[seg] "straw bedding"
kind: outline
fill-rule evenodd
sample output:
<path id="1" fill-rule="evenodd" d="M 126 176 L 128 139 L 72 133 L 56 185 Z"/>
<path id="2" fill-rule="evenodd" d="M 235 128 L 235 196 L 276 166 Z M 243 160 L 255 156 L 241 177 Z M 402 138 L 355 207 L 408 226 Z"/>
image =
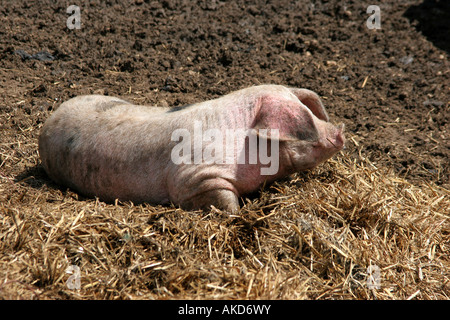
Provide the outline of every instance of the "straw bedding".
<path id="1" fill-rule="evenodd" d="M 30 169 L 21 181 L 4 174 L 0 176 L 1 201 L 0 208 L 0 297 L 7 299 L 414 299 L 448 299 L 450 295 L 449 219 L 450 198 L 448 189 L 430 184 L 414 185 L 384 168 L 378 168 L 362 156 L 353 160 L 344 152 L 311 172 L 295 174 L 287 179 L 265 186 L 261 191 L 242 200 L 242 208 L 238 215 L 230 215 L 213 208 L 210 212 L 184 211 L 179 208 L 121 203 L 107 204 L 95 199 L 83 199 L 70 190 L 65 191 L 50 183 L 39 164 Z M 79 266 L 79 288 L 70 287 L 68 266 Z"/>
<path id="2" fill-rule="evenodd" d="M 80 30 L 67 29 L 67 1 L 2 1 L 0 37 L 0 299 L 450 299 L 449 150 L 448 130 L 449 116 L 448 90 L 449 76 L 449 1 L 387 0 L 381 2 L 382 29 L 370 30 L 366 26 L 368 3 L 355 1 L 241 1 L 117 1 L 80 1 L 82 25 Z M 41 167 L 36 142 L 43 123 L 62 102 L 74 96 L 93 93 L 113 95 L 141 105 L 179 106 L 211 99 L 247 86 L 265 83 L 281 84 L 314 90 L 321 96 L 333 122 L 346 124 L 347 149 L 311 172 L 295 174 L 242 199 L 242 208 L 236 216 L 215 210 L 186 212 L 175 207 L 110 203 L 85 198 L 52 183 Z"/>

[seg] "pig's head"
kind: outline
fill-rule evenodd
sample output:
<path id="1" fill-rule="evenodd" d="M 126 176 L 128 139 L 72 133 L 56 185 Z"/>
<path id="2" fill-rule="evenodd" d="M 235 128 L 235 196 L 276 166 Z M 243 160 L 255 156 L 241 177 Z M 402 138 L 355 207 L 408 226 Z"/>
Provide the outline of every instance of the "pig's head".
<path id="1" fill-rule="evenodd" d="M 257 134 L 261 137 L 261 132 L 266 132 L 258 129 L 278 129 L 279 133 L 280 159 L 280 167 L 295 172 L 311 169 L 330 158 L 344 147 L 345 140 L 343 132 L 345 128 L 343 124 L 336 126 L 330 123 L 328 116 L 322 103 L 318 95 L 311 91 L 306 89 L 289 89 L 298 99 L 287 100 L 269 96 L 263 99 L 259 113 L 256 122 L 255 128 L 258 132 Z M 269 135 L 264 138 L 272 139 Z"/>

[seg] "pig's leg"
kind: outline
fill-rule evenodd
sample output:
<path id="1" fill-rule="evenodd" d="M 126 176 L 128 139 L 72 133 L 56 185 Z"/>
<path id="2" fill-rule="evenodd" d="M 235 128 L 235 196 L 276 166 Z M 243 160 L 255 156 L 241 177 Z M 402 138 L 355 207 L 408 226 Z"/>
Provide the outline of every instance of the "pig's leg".
<path id="1" fill-rule="evenodd" d="M 196 208 L 201 208 L 206 210 L 210 210 L 210 206 L 212 205 L 218 209 L 225 211 L 229 213 L 236 213 L 239 209 L 239 204 L 238 199 L 234 192 L 226 189 L 215 189 L 217 190 L 212 190 L 202 193 L 191 198 L 183 203 L 182 206 L 187 209 Z"/>

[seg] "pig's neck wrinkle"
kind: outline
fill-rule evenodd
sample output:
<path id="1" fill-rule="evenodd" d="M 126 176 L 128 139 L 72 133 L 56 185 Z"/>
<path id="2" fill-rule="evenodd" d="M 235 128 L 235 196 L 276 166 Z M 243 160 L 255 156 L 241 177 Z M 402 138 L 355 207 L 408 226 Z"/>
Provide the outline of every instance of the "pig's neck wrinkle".
<path id="1" fill-rule="evenodd" d="M 288 148 L 283 145 L 284 146 L 280 146 L 280 157 L 279 161 L 280 165 L 280 169 L 277 178 L 295 173 L 300 171 L 296 166 L 294 161 L 292 158 L 291 152 Z"/>

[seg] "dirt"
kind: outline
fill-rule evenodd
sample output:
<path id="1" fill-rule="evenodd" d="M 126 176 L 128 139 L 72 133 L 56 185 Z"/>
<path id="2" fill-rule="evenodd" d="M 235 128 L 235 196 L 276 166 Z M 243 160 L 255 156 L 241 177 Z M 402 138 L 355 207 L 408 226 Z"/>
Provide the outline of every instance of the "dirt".
<path id="1" fill-rule="evenodd" d="M 80 94 L 99 93 L 123 97 L 137 103 L 175 106 L 213 98 L 243 87 L 264 83 L 273 83 L 308 88 L 317 91 L 324 100 L 333 121 L 346 123 L 349 152 L 361 152 L 379 166 L 391 166 L 408 179 L 433 181 L 438 184 L 448 184 L 450 147 L 448 138 L 449 116 L 449 28 L 450 4 L 445 1 L 384 1 L 380 3 L 381 29 L 367 29 L 366 22 L 370 15 L 366 13 L 367 5 L 357 1 L 279 1 L 267 4 L 263 1 L 222 2 L 218 1 L 138 1 L 79 1 L 81 29 L 69 29 L 65 23 L 70 16 L 65 1 L 6 1 L 0 7 L 0 81 L 1 112 L 11 116 L 2 119 L 2 143 L 13 142 L 24 128 L 38 127 L 62 101 Z M 22 50 L 31 55 L 44 51 L 54 57 L 53 61 L 23 59 L 17 50 Z M 24 158 L 20 166 L 14 166 L 13 175 L 32 165 Z M 39 131 L 34 131 L 31 139 L 35 139 Z"/>
<path id="2" fill-rule="evenodd" d="M 81 29 L 69 29 L 66 23 L 72 13 L 67 13 L 68 1 L 0 1 L 0 174 L 3 179 L 38 189 L 45 185 L 54 187 L 40 165 L 37 148 L 37 140 L 40 127 L 61 102 L 78 95 L 95 93 L 118 96 L 138 104 L 178 106 L 214 98 L 241 88 L 264 83 L 280 84 L 314 90 L 321 96 L 333 122 L 345 124 L 348 142 L 345 154 L 349 159 L 366 159 L 376 168 L 386 167 L 413 183 L 431 183 L 447 188 L 450 182 L 449 175 L 450 143 L 449 139 L 450 39 L 450 2 L 433 0 L 377 1 L 381 11 L 381 29 L 369 29 L 365 23 L 372 13 L 365 12 L 369 4 L 359 1 L 223 1 L 145 0 L 71 1 L 80 7 Z M 4 199 L 16 191 L 2 189 Z"/>

